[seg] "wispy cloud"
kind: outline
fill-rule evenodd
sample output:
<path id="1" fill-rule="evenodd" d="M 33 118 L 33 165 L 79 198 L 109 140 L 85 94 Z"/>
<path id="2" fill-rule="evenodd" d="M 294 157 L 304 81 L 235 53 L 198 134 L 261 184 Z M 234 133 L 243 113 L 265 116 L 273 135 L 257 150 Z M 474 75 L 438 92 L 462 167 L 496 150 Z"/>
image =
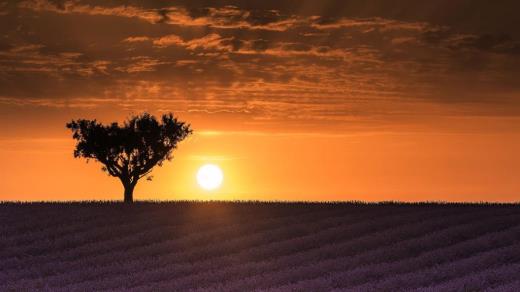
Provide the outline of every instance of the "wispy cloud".
<path id="1" fill-rule="evenodd" d="M 224 6 L 226 7 L 215 8 L 211 7 L 202 9 L 198 9 L 190 11 L 180 8 L 172 8 L 168 9 L 166 15 L 167 19 L 166 22 L 170 24 L 189 26 L 206 26 L 223 29 L 242 29 L 284 31 L 293 28 L 306 22 L 305 18 L 292 15 L 281 15 L 279 11 L 274 10 L 264 11 L 252 11 L 242 10 L 234 6 Z"/>
<path id="2" fill-rule="evenodd" d="M 518 45 L 514 32 L 502 33 L 498 30 L 478 31 L 482 23 L 476 23 L 471 27 L 457 28 L 454 23 L 403 11 L 403 15 L 386 10 L 370 14 L 356 5 L 350 6 L 348 11 L 339 9 L 311 9 L 305 5 L 298 9 L 283 1 L 273 9 L 254 3 L 227 7 L 218 3 L 202 7 L 186 1 L 166 5 L 156 2 L 122 4 L 118 2 L 29 0 L 6 6 L 0 6 L 0 11 L 9 11 L 9 19 L 0 30 L 0 96 L 4 97 L 0 103 L 23 107 L 41 107 L 102 108 L 108 104 L 126 109 L 153 108 L 160 111 L 172 109 L 195 116 L 237 118 L 250 125 L 291 123 L 325 125 L 351 125 L 361 121 L 366 125 L 381 125 L 387 123 L 403 123 L 407 119 L 418 119 L 422 115 L 438 115 L 448 112 L 458 115 L 477 114 L 514 115 L 520 113 L 518 76 L 519 72 Z"/>
<path id="3" fill-rule="evenodd" d="M 76 1 L 65 1 L 60 5 L 54 3 L 46 0 L 30 0 L 20 2 L 18 6 L 23 9 L 28 9 L 36 11 L 48 11 L 61 14 L 80 14 L 93 15 L 112 16 L 134 18 L 151 23 L 159 23 L 163 18 L 156 10 L 150 10 L 128 5 L 124 5 L 112 7 L 94 6 L 79 3 Z"/>
<path id="4" fill-rule="evenodd" d="M 61 6 L 47 0 L 30 0 L 22 1 L 18 6 L 24 9 L 28 9 L 36 11 L 48 11 L 63 14 L 70 14 L 74 13 L 79 14 L 123 17 L 139 19 L 151 23 L 163 23 L 182 26 L 205 26 L 223 29 L 255 29 L 278 31 L 284 31 L 306 21 L 305 19 L 294 16 L 283 16 L 277 10 L 263 11 L 250 11 L 242 10 L 234 6 L 228 6 L 217 8 L 211 7 L 193 10 L 189 10 L 181 7 L 165 7 L 158 9 L 145 9 L 135 6 L 125 5 L 109 7 L 81 4 L 76 1 L 64 1 Z"/>
<path id="5" fill-rule="evenodd" d="M 413 22 L 399 21 L 390 19 L 386 19 L 378 17 L 368 18 L 329 18 L 318 16 L 310 17 L 310 23 L 312 27 L 322 30 L 350 28 L 354 28 L 362 30 L 364 32 L 370 32 L 374 30 L 387 31 L 397 30 L 418 31 L 422 31 L 431 26 L 427 23 L 423 22 Z"/>

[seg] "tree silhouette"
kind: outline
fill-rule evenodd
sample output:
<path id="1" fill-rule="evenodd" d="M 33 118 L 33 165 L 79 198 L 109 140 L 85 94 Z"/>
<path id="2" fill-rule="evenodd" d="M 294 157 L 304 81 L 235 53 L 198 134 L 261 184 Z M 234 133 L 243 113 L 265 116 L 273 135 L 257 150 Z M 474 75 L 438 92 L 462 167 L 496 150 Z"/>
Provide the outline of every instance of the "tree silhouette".
<path id="1" fill-rule="evenodd" d="M 177 120 L 171 113 L 163 115 L 160 121 L 148 113 L 130 117 L 122 126 L 115 122 L 106 126 L 95 120 L 77 119 L 65 125 L 72 131 L 73 137 L 77 142 L 74 152 L 74 157 L 78 158 L 95 159 L 103 164 L 102 170 L 115 177 L 120 179 L 124 187 L 124 202 L 133 202 L 133 192 L 138 180 L 146 176 L 151 180 L 150 173 L 155 165 L 161 166 L 164 161 L 173 159 L 172 151 L 177 148 L 177 144 L 192 133 L 190 125 Z"/>

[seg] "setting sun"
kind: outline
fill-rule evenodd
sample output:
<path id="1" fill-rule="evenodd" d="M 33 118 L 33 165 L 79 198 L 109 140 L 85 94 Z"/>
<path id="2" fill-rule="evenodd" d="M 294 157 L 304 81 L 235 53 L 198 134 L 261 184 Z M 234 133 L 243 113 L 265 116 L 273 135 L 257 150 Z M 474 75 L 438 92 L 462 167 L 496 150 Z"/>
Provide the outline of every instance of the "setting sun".
<path id="1" fill-rule="evenodd" d="M 206 190 L 214 190 L 220 187 L 222 183 L 223 179 L 223 173 L 220 167 L 216 165 L 212 164 L 206 164 L 199 168 L 197 175 L 197 182 L 200 187 Z"/>

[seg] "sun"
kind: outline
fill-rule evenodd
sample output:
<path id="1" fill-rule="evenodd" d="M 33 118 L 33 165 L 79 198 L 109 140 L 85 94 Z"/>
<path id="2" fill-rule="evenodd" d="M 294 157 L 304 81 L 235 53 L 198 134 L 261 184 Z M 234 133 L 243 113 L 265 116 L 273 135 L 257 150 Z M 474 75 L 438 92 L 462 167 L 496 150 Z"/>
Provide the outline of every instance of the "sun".
<path id="1" fill-rule="evenodd" d="M 198 171 L 196 176 L 198 185 L 202 188 L 206 190 L 214 190 L 220 187 L 222 183 L 223 179 L 223 173 L 220 167 L 214 164 L 206 164 L 201 166 Z"/>

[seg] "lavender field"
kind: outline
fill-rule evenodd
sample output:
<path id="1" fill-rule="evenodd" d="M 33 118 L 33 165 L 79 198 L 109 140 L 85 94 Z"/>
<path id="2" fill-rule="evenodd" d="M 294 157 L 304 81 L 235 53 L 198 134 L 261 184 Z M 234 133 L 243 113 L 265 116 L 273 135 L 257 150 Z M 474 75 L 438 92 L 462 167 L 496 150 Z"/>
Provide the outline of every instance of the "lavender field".
<path id="1" fill-rule="evenodd" d="M 116 203 L 4 203 L 0 205 L 0 291 L 77 291 L 100 290 L 145 291 L 395 291 L 520 291 L 520 206 L 503 204 L 443 204 L 279 203 L 171 202 L 167 203 L 140 202 L 132 205 Z"/>

